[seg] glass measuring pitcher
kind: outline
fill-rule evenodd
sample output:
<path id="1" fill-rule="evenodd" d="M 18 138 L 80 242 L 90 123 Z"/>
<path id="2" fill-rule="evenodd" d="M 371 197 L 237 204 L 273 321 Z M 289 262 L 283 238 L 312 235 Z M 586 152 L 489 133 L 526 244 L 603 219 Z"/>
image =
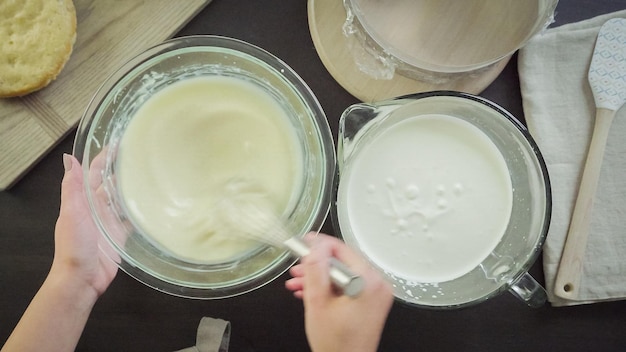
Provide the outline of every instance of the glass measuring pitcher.
<path id="1" fill-rule="evenodd" d="M 391 281 L 396 298 L 411 305 L 440 308 L 456 308 L 479 303 L 507 290 L 533 308 L 546 302 L 546 291 L 527 272 L 539 254 L 549 227 L 551 211 L 551 197 L 548 173 L 540 151 L 525 127 L 508 112 L 484 98 L 457 92 L 441 91 L 422 93 L 373 104 L 357 104 L 347 108 L 340 119 L 338 149 L 338 173 L 334 217 L 336 229 L 348 245 L 362 254 Z M 494 165 L 481 161 L 490 155 L 494 156 Z M 471 134 L 475 135 L 469 144 L 462 143 Z M 442 143 L 436 142 L 438 133 L 443 136 Z M 430 123 L 438 129 L 425 130 Z M 446 271 L 448 267 L 457 271 Z"/>

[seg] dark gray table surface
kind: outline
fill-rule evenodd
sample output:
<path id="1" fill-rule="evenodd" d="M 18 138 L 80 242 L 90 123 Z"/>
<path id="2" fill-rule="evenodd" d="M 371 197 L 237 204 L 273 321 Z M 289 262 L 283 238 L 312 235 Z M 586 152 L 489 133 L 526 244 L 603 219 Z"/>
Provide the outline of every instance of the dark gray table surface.
<path id="1" fill-rule="evenodd" d="M 197 324 L 203 315 L 221 318 L 232 322 L 231 351 L 307 351 L 308 347 L 304 332 L 302 304 L 283 287 L 287 274 L 260 289 L 238 297 L 211 301 L 188 300 L 159 293 L 121 272 L 95 307 L 76 350 L 83 351 L 170 351 L 194 345 Z M 626 301 L 562 308 L 544 307 L 531 310 L 507 293 L 475 307 L 452 311 L 437 311 L 412 308 L 395 303 L 382 336 L 380 351 L 626 351 Z M 0 194 L 0 342 L 5 340 L 47 274 L 53 255 L 53 232 L 59 205 L 59 187 L 62 176 L 62 153 L 72 151 L 73 133 L 68 136 L 13 188 Z M 336 139 L 338 119 L 343 109 L 358 101 L 339 86 L 328 73 L 318 58 L 308 30 L 306 0 L 214 0 L 178 34 L 216 34 L 238 38 L 260 46 L 284 60 L 307 82 L 322 104 Z M 523 116 L 515 56 L 501 74 L 481 95 L 499 104 L 522 120 Z M 561 0 L 557 8 L 555 26 L 626 8 L 626 0 Z M 542 282 L 543 275 L 540 259 L 530 272 Z M 329 220 L 323 230 L 333 233 Z"/>

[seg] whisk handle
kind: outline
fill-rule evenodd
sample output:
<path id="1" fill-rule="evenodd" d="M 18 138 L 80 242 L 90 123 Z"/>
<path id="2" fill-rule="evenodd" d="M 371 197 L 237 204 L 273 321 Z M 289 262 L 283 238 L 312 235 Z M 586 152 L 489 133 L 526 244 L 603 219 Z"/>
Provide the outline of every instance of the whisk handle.
<path id="1" fill-rule="evenodd" d="M 329 274 L 334 285 L 338 288 L 342 290 L 343 294 L 349 297 L 355 297 L 359 295 L 364 288 L 365 282 L 363 278 L 353 273 L 346 265 L 335 258 L 331 258 L 331 265 Z"/>
<path id="2" fill-rule="evenodd" d="M 331 258 L 330 269 L 329 274 L 335 287 L 342 291 L 343 294 L 349 297 L 355 297 L 359 295 L 363 288 L 365 283 L 363 278 L 353 273 L 346 265 L 335 258 Z M 284 242 L 284 245 L 292 251 L 292 253 L 300 257 L 304 257 L 310 253 L 310 249 L 304 242 L 297 238 L 293 237 Z"/>

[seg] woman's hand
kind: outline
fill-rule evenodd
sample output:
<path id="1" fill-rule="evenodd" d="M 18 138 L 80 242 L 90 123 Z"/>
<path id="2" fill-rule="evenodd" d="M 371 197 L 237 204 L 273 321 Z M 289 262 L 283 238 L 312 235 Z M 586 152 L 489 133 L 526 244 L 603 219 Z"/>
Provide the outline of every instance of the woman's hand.
<path id="1" fill-rule="evenodd" d="M 311 246 L 311 253 L 302 259 L 301 263 L 291 268 L 290 272 L 293 277 L 284 284 L 295 296 L 303 299 L 305 310 L 305 326 L 308 340 L 313 351 L 321 352 L 340 351 L 376 351 L 387 316 L 393 302 L 393 294 L 390 286 L 365 260 L 355 253 L 340 240 L 330 236 L 321 234 L 314 238 L 308 237 L 308 241 Z M 330 261 L 332 257 L 339 259 L 365 280 L 365 287 L 358 297 L 352 298 L 339 294 L 332 285 L 329 275 Z"/>
<path id="2" fill-rule="evenodd" d="M 55 251 L 51 271 L 3 347 L 1 351 L 18 351 L 22 352 L 37 351 L 67 352 L 75 350 L 78 341 L 91 311 L 98 298 L 108 287 L 117 273 L 117 267 L 114 262 L 105 257 L 98 247 L 99 231 L 92 219 L 84 190 L 80 163 L 73 157 L 66 154 L 63 158 L 65 172 L 61 188 L 61 207 L 55 230 Z"/>
<path id="3" fill-rule="evenodd" d="M 65 278 L 71 277 L 77 285 L 85 285 L 85 287 L 92 288 L 97 296 L 101 295 L 111 283 L 117 272 L 117 265 L 107 258 L 98 247 L 98 243 L 101 237 L 91 215 L 84 188 L 81 166 L 75 157 L 67 154 L 62 158 L 66 172 L 62 181 L 60 214 L 56 224 L 55 233 L 55 251 L 53 263 L 50 275 L 57 275 Z"/>

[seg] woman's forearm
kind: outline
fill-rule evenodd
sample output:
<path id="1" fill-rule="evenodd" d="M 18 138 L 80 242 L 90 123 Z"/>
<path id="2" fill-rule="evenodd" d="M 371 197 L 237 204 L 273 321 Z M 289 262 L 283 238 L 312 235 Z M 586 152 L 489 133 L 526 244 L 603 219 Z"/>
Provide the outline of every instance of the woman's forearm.
<path id="1" fill-rule="evenodd" d="M 0 352 L 18 351 L 22 352 L 33 351 L 74 351 L 90 313 L 97 299 L 98 295 L 96 291 L 72 277 L 72 273 L 52 270 L 29 305 L 27 309 Z"/>

